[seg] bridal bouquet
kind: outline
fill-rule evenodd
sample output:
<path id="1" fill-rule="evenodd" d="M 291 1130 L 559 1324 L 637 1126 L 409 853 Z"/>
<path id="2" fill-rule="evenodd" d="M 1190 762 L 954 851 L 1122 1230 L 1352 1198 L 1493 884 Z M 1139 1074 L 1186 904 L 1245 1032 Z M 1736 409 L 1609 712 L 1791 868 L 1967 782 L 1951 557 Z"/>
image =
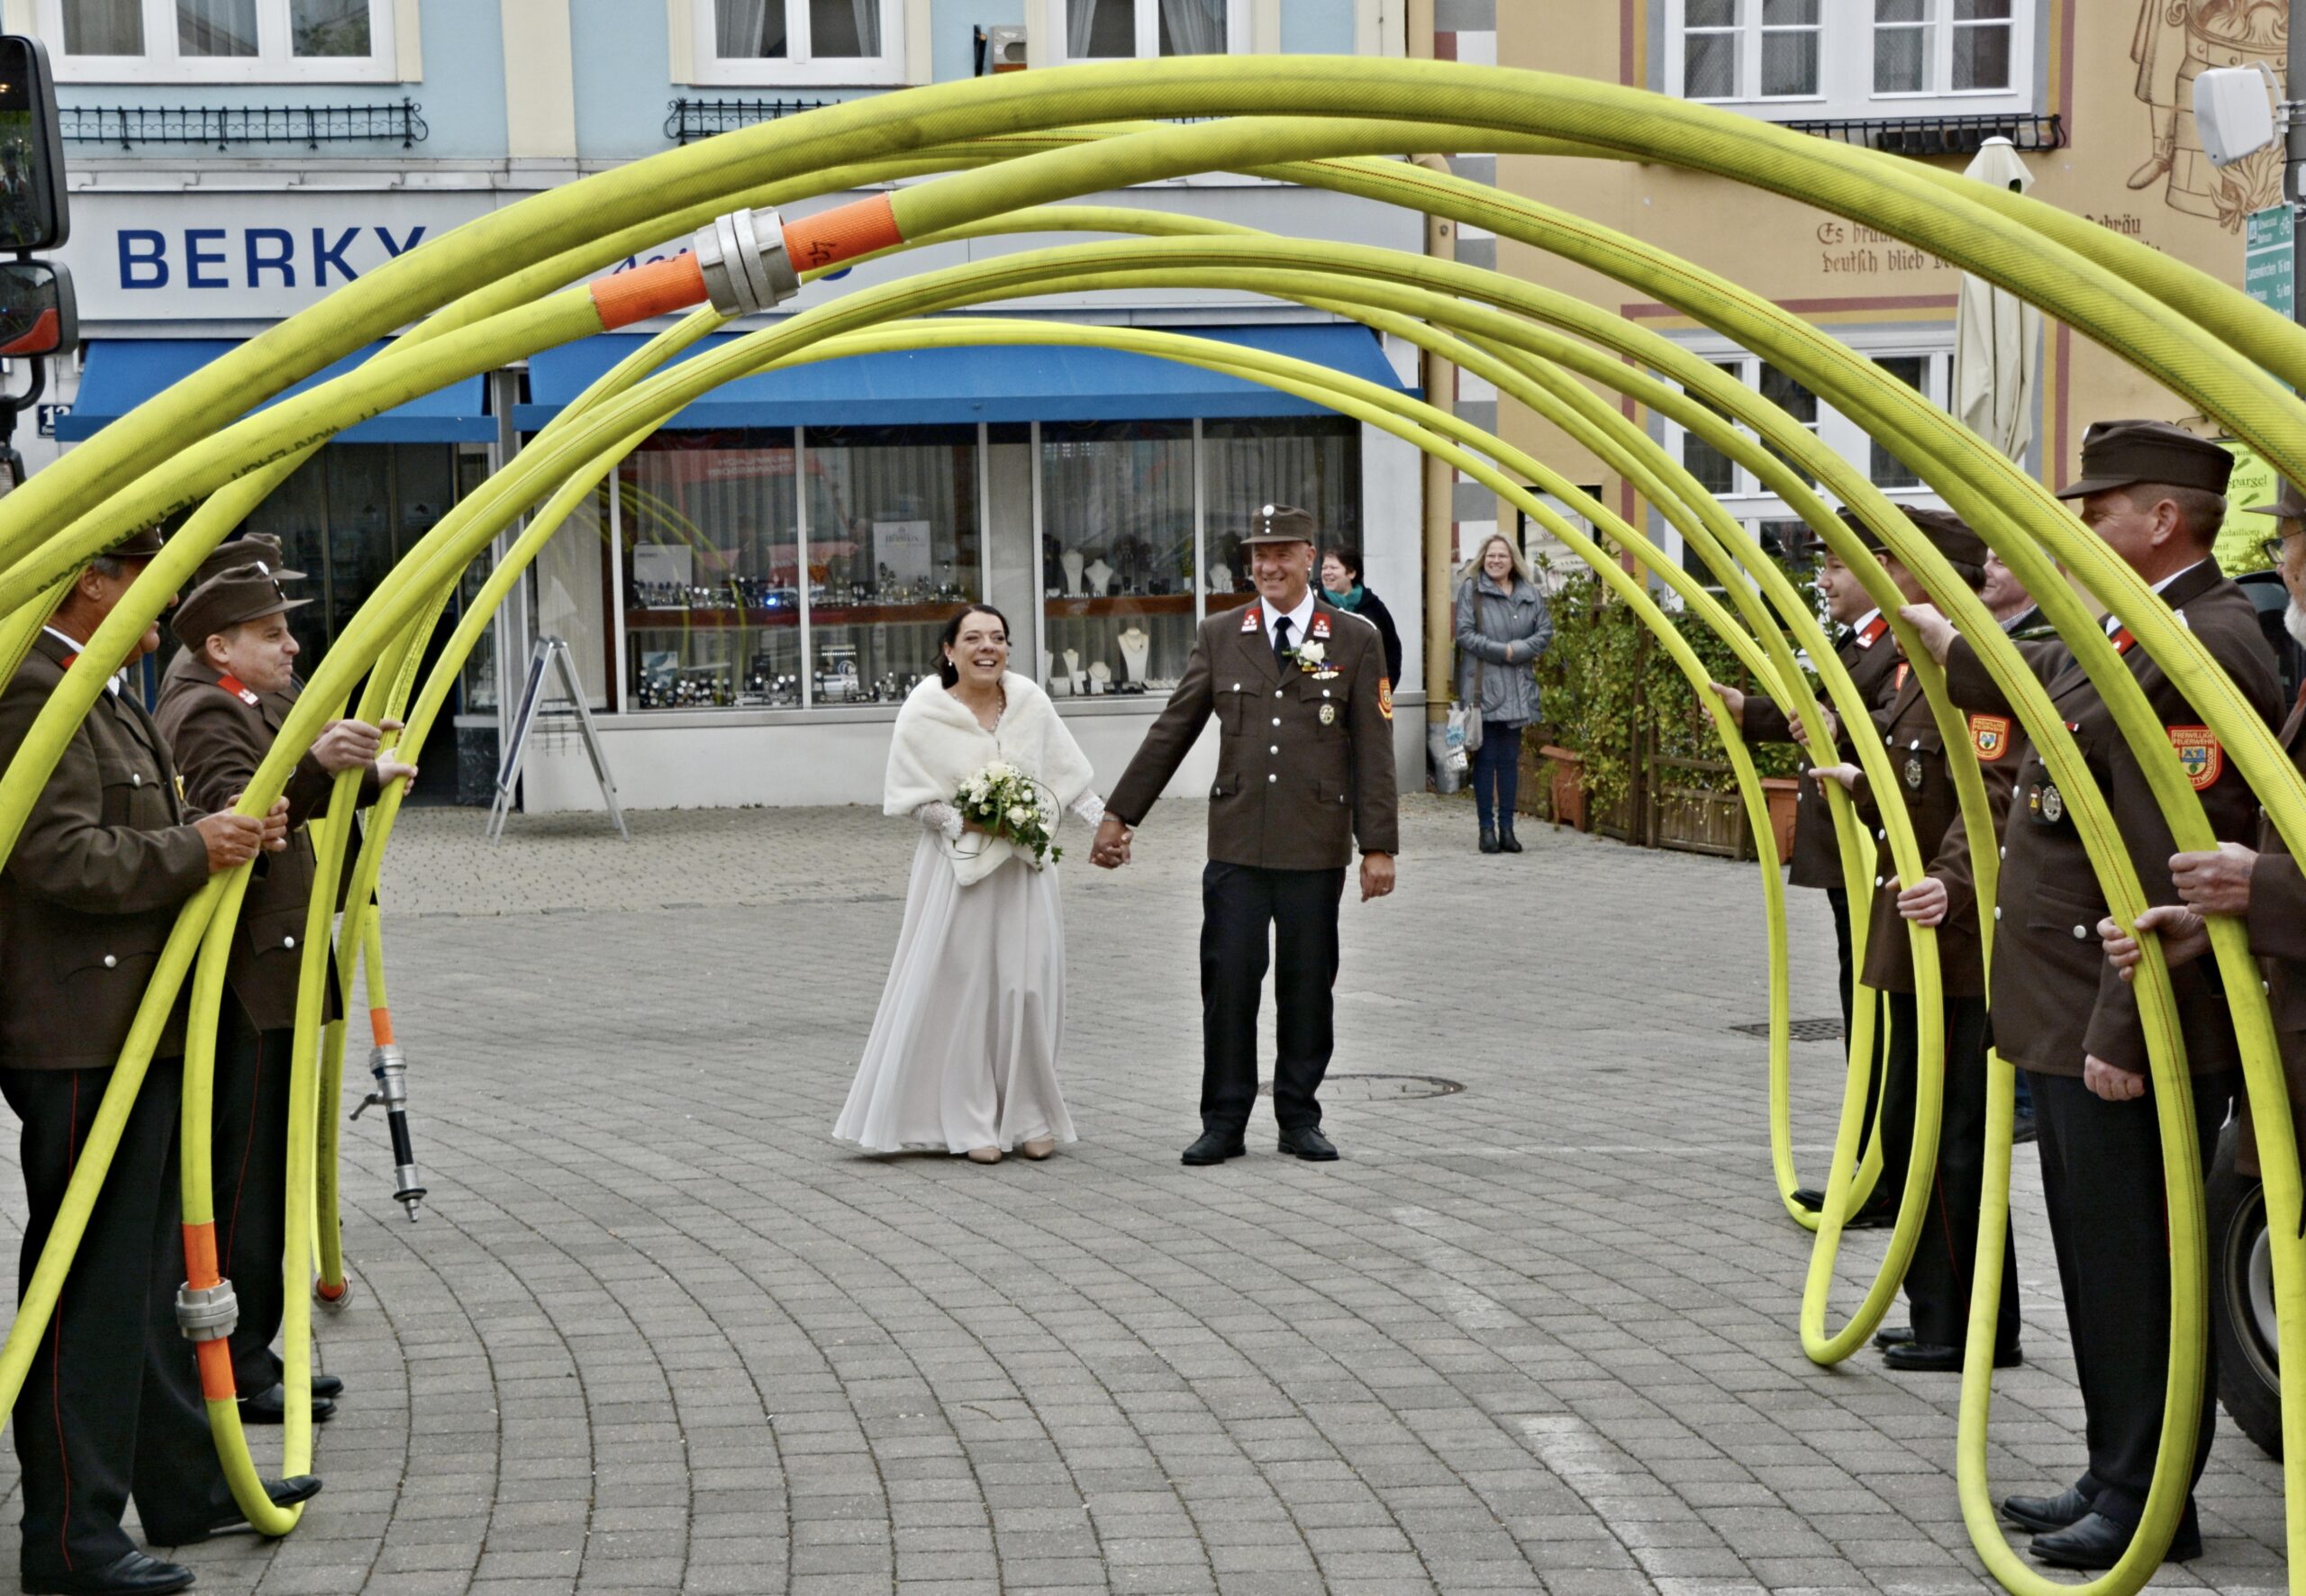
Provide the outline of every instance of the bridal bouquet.
<path id="1" fill-rule="evenodd" d="M 1035 867 L 1061 859 L 1062 851 L 1054 841 L 1054 817 L 1044 808 L 1039 785 L 1028 775 L 1005 761 L 992 761 L 963 782 L 953 803 L 964 818 L 1025 852 Z"/>

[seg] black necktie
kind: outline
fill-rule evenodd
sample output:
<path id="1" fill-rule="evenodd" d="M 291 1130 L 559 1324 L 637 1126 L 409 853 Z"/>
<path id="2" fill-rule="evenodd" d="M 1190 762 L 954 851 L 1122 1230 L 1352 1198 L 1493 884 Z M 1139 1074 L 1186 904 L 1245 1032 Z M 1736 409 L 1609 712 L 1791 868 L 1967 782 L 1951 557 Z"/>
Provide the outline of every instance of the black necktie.
<path id="1" fill-rule="evenodd" d="M 1277 616 L 1275 621 L 1273 646 L 1277 663 L 1286 665 L 1289 652 L 1288 635 L 1292 621 L 1286 616 Z"/>

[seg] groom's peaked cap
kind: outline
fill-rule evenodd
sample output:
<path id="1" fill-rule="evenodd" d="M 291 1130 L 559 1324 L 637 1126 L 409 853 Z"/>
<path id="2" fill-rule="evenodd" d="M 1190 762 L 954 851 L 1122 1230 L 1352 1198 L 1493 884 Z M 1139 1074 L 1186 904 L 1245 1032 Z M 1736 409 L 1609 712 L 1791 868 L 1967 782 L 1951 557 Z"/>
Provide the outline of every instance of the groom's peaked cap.
<path id="1" fill-rule="evenodd" d="M 1250 514 L 1248 532 L 1239 540 L 1244 547 L 1269 543 L 1319 543 L 1316 521 L 1310 512 L 1294 506 L 1268 503 Z"/>

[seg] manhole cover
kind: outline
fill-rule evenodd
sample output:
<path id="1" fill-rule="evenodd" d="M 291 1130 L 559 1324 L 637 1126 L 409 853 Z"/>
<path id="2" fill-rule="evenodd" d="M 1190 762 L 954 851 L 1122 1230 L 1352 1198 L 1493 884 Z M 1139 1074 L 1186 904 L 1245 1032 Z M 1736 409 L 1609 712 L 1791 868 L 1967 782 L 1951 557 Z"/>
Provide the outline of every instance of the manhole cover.
<path id="1" fill-rule="evenodd" d="M 1332 1102 L 1377 1102 L 1457 1094 L 1465 1089 L 1462 1084 L 1442 1078 L 1424 1075 L 1379 1074 L 1334 1074 L 1327 1076 L 1320 1093 L 1323 1100 Z M 1272 1091 L 1271 1081 L 1260 1082 L 1259 1094 L 1270 1097 Z"/>
<path id="2" fill-rule="evenodd" d="M 1827 1018 L 1797 1020 L 1790 1022 L 1790 1039 L 1798 1042 L 1823 1042 L 1842 1040 L 1844 1037 L 1843 1021 L 1836 1016 Z M 1766 1038 L 1770 1034 L 1770 1023 L 1765 1020 L 1760 1022 L 1735 1025 L 1728 1028 L 1736 1033 Z"/>

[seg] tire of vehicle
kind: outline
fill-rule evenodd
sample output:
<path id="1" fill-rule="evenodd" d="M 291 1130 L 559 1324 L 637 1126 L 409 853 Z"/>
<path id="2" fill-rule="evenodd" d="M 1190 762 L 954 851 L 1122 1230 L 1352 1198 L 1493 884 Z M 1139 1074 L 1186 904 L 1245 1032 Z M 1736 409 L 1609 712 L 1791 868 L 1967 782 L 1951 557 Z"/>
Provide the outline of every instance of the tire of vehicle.
<path id="1" fill-rule="evenodd" d="M 2206 1211 L 2211 1281 L 2210 1302 L 2220 1398 L 2238 1427 L 2268 1455 L 2278 1459 L 2283 1455 L 2281 1400 L 2277 1352 L 2273 1335 L 2270 1259 L 2263 1189 L 2259 1179 L 2236 1170 L 2239 1126 L 2229 1122 L 2222 1133 L 2208 1177 Z"/>

